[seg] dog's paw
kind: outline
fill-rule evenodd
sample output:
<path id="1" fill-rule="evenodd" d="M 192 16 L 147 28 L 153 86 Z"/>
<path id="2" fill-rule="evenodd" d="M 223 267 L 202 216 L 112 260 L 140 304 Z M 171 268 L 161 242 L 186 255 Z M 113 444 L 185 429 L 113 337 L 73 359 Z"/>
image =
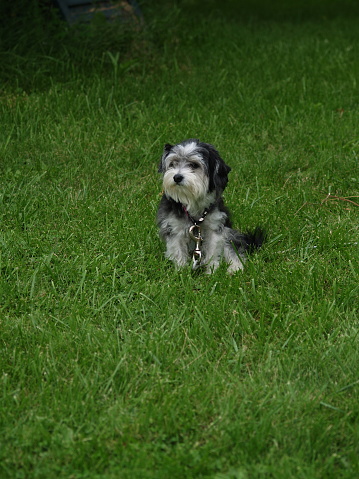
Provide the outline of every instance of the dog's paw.
<path id="1" fill-rule="evenodd" d="M 227 271 L 228 274 L 232 275 L 238 271 L 243 271 L 244 267 L 243 263 L 238 259 L 238 261 L 234 262 L 231 263 L 228 268 Z"/>

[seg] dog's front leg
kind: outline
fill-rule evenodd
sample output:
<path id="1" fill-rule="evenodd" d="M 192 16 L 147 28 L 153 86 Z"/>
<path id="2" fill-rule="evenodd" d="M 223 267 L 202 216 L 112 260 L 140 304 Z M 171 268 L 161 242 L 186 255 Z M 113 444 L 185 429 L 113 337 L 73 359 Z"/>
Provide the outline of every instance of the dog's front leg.
<path id="1" fill-rule="evenodd" d="M 204 262 L 206 266 L 206 272 L 209 274 L 213 273 L 218 267 L 223 253 L 224 243 L 224 239 L 222 234 L 211 230 L 206 232 L 205 240 L 203 242 L 203 246 Z"/>
<path id="2" fill-rule="evenodd" d="M 184 234 L 179 234 L 168 236 L 166 239 L 166 257 L 174 263 L 177 268 L 181 268 L 185 266 L 188 262 L 189 257 L 188 250 L 188 246 L 189 238 Z"/>

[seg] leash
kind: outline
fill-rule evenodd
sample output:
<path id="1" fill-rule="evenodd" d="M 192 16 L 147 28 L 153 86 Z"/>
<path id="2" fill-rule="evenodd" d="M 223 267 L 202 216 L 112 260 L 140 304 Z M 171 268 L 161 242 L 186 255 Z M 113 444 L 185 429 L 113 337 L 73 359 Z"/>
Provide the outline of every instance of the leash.
<path id="1" fill-rule="evenodd" d="M 189 235 L 191 239 L 195 242 L 195 246 L 192 257 L 192 269 L 196 269 L 200 266 L 202 258 L 201 245 L 203 238 L 201 234 L 201 225 L 205 219 L 211 208 L 206 208 L 203 212 L 200 218 L 197 220 L 190 215 L 185 206 L 182 207 L 184 211 L 193 224 L 189 229 Z"/>

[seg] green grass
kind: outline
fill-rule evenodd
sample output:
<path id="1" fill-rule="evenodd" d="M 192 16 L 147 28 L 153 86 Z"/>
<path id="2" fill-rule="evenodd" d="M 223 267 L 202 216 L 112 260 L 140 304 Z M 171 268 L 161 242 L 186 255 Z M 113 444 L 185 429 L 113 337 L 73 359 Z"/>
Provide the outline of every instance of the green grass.
<path id="1" fill-rule="evenodd" d="M 0 478 L 211 478 L 215 479 L 290 478 L 349 478 L 359 476 L 358 336 L 359 258 L 358 240 L 359 198 L 359 109 L 358 10 L 352 2 L 304 5 L 301 11 L 278 1 L 272 11 L 264 4 L 262 12 L 227 1 L 219 11 L 210 0 L 205 8 L 189 1 L 177 6 L 164 1 L 153 11 L 144 3 L 146 26 L 141 32 L 96 20 L 94 25 L 70 30 L 47 11 L 12 9 L 1 34 L 0 139 L 0 326 L 1 330 L 0 373 Z M 166 260 L 154 223 L 161 187 L 156 168 L 165 142 L 177 142 L 192 136 L 214 144 L 232 169 L 225 197 L 238 229 L 265 225 L 270 235 L 264 249 L 249 260 L 244 271 L 229 278 L 223 266 L 211 276 L 176 271 Z"/>

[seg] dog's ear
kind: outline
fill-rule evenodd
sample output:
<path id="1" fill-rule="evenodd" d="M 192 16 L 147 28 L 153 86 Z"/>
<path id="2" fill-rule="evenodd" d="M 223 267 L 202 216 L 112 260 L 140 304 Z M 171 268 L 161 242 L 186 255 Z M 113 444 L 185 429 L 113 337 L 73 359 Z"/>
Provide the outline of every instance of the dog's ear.
<path id="1" fill-rule="evenodd" d="M 167 143 L 164 147 L 164 151 L 159 164 L 158 171 L 159 173 L 163 173 L 164 171 L 164 161 L 168 154 L 171 150 L 173 146 L 173 145 Z"/>
<path id="2" fill-rule="evenodd" d="M 206 144 L 206 148 L 208 152 L 209 182 L 209 191 L 217 190 L 220 195 L 222 193 L 226 186 L 228 182 L 228 173 L 232 170 L 223 160 L 220 156 L 218 152 L 212 145 Z"/>

